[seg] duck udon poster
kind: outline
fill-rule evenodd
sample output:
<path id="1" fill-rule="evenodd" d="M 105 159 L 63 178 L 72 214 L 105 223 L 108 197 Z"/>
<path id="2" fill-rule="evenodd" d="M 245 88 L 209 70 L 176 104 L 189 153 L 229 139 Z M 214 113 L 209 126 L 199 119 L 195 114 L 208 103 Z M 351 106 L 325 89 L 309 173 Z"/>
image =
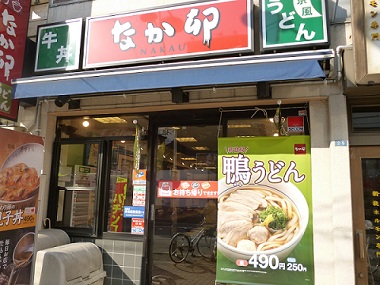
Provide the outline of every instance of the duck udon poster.
<path id="1" fill-rule="evenodd" d="M 217 247 L 217 268 L 216 281 L 222 283 L 245 284 L 279 284 L 283 285 L 306 284 L 314 284 L 313 240 L 311 174 L 310 147 L 310 136 L 290 136 L 286 137 L 221 138 L 218 141 L 218 212 Z"/>

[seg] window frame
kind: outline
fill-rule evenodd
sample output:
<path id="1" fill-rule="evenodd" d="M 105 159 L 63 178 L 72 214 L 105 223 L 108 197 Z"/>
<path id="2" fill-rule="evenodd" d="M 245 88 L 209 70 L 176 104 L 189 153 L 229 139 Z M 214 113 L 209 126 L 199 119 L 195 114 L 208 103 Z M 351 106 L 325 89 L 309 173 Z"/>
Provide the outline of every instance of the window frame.
<path id="1" fill-rule="evenodd" d="M 95 214 L 100 212 L 101 190 L 103 186 L 102 171 L 104 144 L 103 140 L 97 139 L 84 140 L 70 139 L 56 140 L 53 145 L 53 152 L 50 182 L 48 201 L 49 201 L 47 213 L 53 228 L 59 228 L 65 231 L 70 235 L 71 234 L 77 236 L 94 237 L 99 236 L 99 215 Z M 62 145 L 74 145 L 77 144 L 98 144 L 99 146 L 96 184 L 94 208 L 95 206 L 94 215 L 94 228 L 88 229 L 81 227 L 70 227 L 59 225 L 57 220 L 58 208 L 58 201 L 59 197 L 57 189 L 58 185 L 58 180 L 59 164 Z"/>
<path id="2" fill-rule="evenodd" d="M 137 235 L 125 232 L 107 232 L 107 225 L 108 221 L 107 214 L 109 210 L 109 191 L 107 191 L 110 182 L 112 143 L 114 141 L 125 139 L 125 137 L 88 138 L 73 139 L 61 138 L 57 138 L 53 145 L 52 170 L 50 180 L 50 185 L 49 189 L 56 189 L 58 184 L 58 175 L 60 154 L 62 145 L 75 144 L 91 144 L 98 143 L 99 145 L 97 177 L 97 183 L 95 197 L 95 202 L 94 225 L 93 230 L 88 229 L 63 226 L 59 225 L 57 221 L 58 191 L 50 190 L 48 198 L 48 217 L 51 221 L 51 226 L 54 228 L 59 228 L 65 231 L 71 236 L 80 237 L 107 238 L 123 240 L 142 241 L 144 235 Z M 142 136 L 142 140 L 147 140 L 149 146 L 148 136 Z M 147 181 L 147 193 L 149 190 L 149 186 Z M 145 213 L 145 221 L 146 219 L 147 213 Z"/>
<path id="3" fill-rule="evenodd" d="M 54 7 L 59 6 L 71 4 L 84 2 L 93 1 L 95 0 L 50 0 L 50 7 Z"/>

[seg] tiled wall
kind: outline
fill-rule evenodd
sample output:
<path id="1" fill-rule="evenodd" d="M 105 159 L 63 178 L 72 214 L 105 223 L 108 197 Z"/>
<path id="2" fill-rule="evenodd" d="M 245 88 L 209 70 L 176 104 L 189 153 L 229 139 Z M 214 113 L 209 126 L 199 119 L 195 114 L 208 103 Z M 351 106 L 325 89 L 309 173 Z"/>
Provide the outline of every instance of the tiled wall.
<path id="1" fill-rule="evenodd" d="M 99 239 L 93 240 L 73 239 L 73 242 L 85 241 L 89 241 L 93 242 L 101 249 L 102 253 L 104 270 L 106 271 L 106 277 L 104 281 L 104 285 L 140 285 L 142 261 L 143 243 L 141 242 L 115 240 Z"/>

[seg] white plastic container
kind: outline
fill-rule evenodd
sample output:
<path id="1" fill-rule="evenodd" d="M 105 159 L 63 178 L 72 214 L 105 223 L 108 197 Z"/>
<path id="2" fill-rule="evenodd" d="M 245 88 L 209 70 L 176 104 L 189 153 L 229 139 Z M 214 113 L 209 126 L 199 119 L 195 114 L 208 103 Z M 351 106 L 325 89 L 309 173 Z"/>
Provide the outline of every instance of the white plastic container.
<path id="1" fill-rule="evenodd" d="M 36 252 L 40 250 L 54 247 L 59 246 L 70 243 L 70 239 L 66 232 L 60 229 L 44 229 L 39 231 L 37 237 L 35 245 L 35 250 Z"/>
<path id="2" fill-rule="evenodd" d="M 103 267 L 102 255 L 99 248 L 94 244 L 90 242 L 77 242 L 38 251 L 36 257 L 34 275 L 34 285 L 69 285 L 73 284 L 90 285 L 99 285 L 103 284 L 106 274 Z"/>

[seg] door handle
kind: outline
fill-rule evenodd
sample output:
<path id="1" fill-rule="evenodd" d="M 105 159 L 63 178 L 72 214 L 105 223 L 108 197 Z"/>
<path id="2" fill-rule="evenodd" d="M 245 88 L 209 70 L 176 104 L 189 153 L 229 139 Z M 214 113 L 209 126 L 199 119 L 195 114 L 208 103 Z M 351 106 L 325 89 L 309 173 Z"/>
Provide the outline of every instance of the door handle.
<path id="1" fill-rule="evenodd" d="M 154 221 L 155 215 L 155 208 L 154 204 L 151 204 L 151 209 L 150 220 L 153 221 Z"/>
<path id="2" fill-rule="evenodd" d="M 359 259 L 364 259 L 365 257 L 365 249 L 364 234 L 362 230 L 356 230 L 357 242 L 358 242 L 359 254 Z"/>

